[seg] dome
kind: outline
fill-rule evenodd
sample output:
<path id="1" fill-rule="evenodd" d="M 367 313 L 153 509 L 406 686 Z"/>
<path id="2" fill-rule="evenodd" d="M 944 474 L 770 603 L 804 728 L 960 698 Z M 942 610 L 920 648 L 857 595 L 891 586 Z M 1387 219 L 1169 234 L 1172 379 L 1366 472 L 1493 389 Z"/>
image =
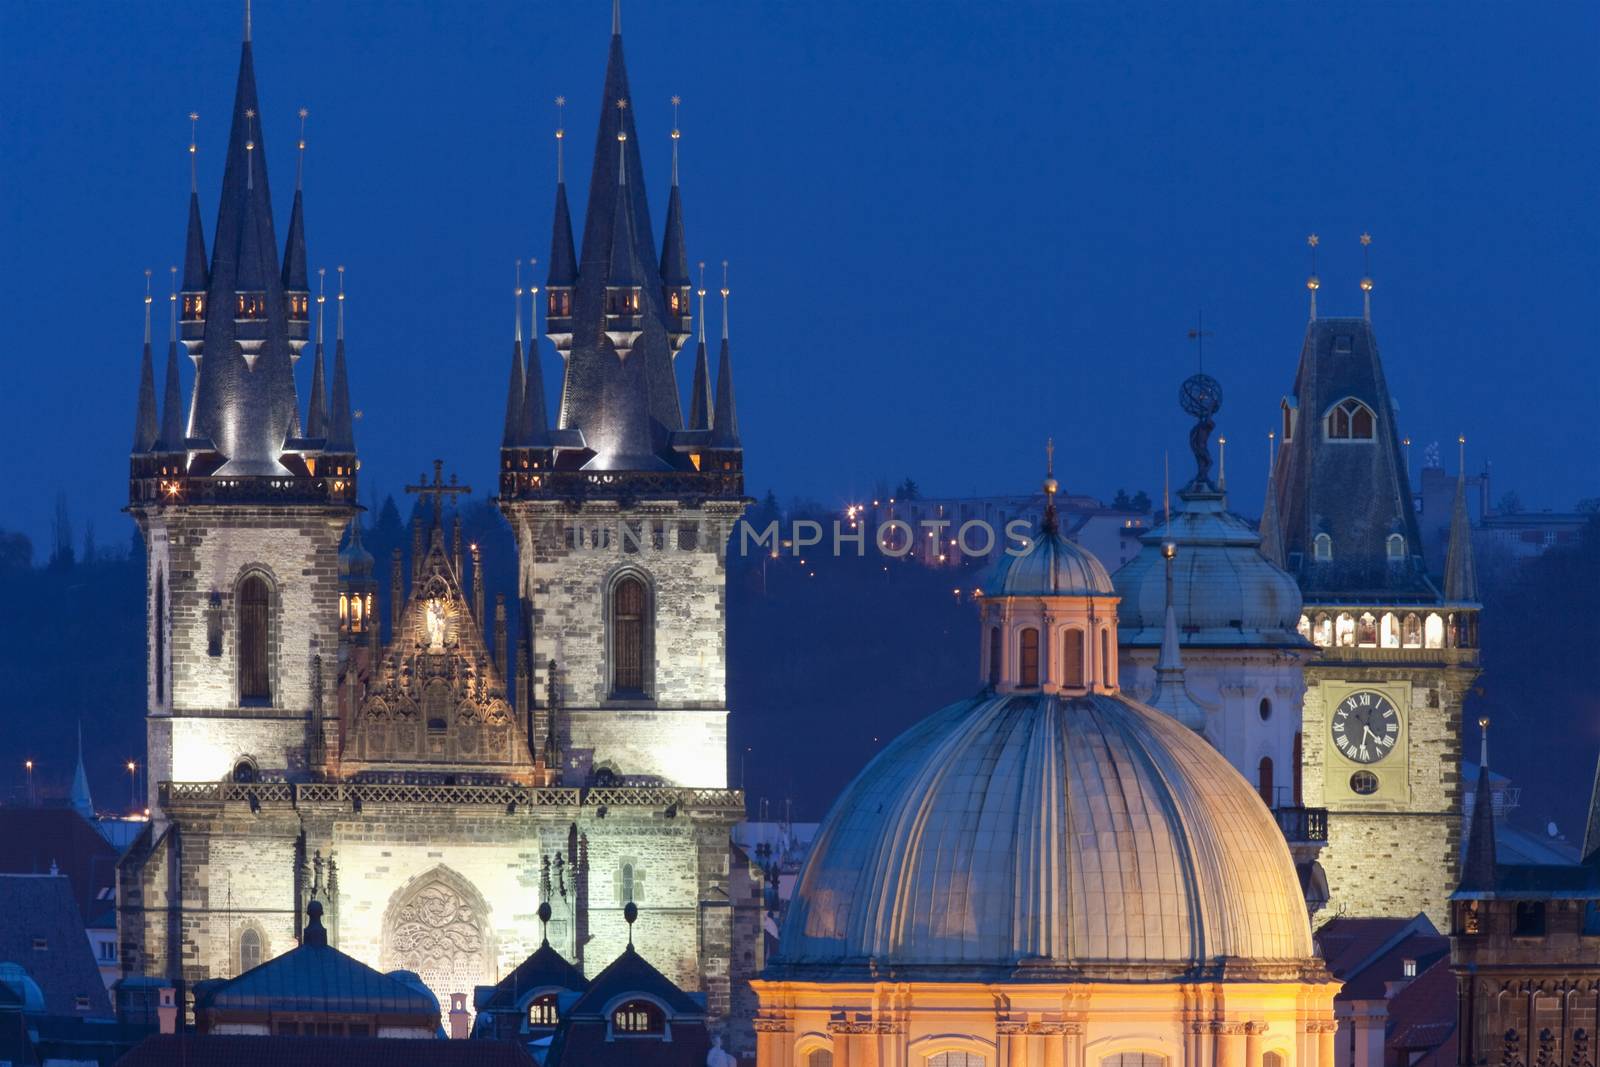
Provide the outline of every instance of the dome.
<path id="1" fill-rule="evenodd" d="M 1116 572 L 1113 581 L 1119 597 L 1119 643 L 1124 646 L 1160 646 L 1165 608 L 1165 562 L 1160 545 L 1169 539 L 1179 547 L 1174 561 L 1173 603 L 1183 646 L 1217 646 L 1310 647 L 1297 631 L 1303 599 L 1294 579 L 1263 556 L 1259 531 L 1225 509 L 1225 498 L 1220 492 L 1181 492 L 1184 510 L 1172 516 L 1170 523 L 1143 535 L 1141 552 Z"/>
<path id="2" fill-rule="evenodd" d="M 11 962 L 0 963 L 0 984 L 8 988 L 19 1003 L 25 1014 L 41 1014 L 45 1012 L 45 1002 L 43 994 L 38 984 L 21 965 Z"/>
<path id="3" fill-rule="evenodd" d="M 359 519 L 352 521 L 349 535 L 338 554 L 338 562 L 341 575 L 350 576 L 370 576 L 374 566 L 374 557 L 365 549 L 361 539 Z"/>
<path id="4" fill-rule="evenodd" d="M 1114 595 L 1113 584 L 1105 568 L 1095 556 L 1047 525 L 1021 555 L 1003 554 L 984 591 L 989 596 L 1073 595 L 1082 596 Z"/>
<path id="5" fill-rule="evenodd" d="M 1301 972 L 1313 955 L 1305 904 L 1290 854 L 1278 827 L 1249 784 L 1203 739 L 1167 716 L 1119 695 L 985 694 L 943 708 L 896 739 L 856 777 L 824 820 L 799 880 L 769 978 L 865 973 L 886 977 L 1015 977 L 1029 968 L 1144 980 Z"/>

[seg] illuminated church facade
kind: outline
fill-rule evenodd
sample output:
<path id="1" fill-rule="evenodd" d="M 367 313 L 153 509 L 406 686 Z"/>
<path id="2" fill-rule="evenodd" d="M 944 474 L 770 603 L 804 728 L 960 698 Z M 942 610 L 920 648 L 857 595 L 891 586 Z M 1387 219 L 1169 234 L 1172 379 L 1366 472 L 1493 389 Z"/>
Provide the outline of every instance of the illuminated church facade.
<path id="1" fill-rule="evenodd" d="M 128 501 L 147 546 L 149 825 L 121 866 L 118 911 L 124 973 L 167 980 L 184 995 L 200 980 L 235 975 L 294 946 L 318 900 L 332 945 L 379 969 L 416 972 L 443 1004 L 505 975 L 541 944 L 540 904 L 550 904 L 549 943 L 591 974 L 620 954 L 629 939 L 625 907 L 639 905 L 634 939 L 673 983 L 706 994 L 709 1015 L 735 1048 L 746 1042 L 733 1019 L 752 1015 L 748 980 L 760 966 L 759 885 L 729 841 L 744 798 L 726 782 L 725 533 L 745 504 L 724 295 L 720 366 L 713 380 L 702 321 L 689 420 L 684 420 L 671 364 L 691 336 L 691 288 L 675 159 L 661 250 L 654 243 L 623 55 L 620 20 L 614 18 L 580 257 L 562 182 L 557 185 L 545 331 L 566 362 L 558 415 L 549 419 L 534 332 L 524 349 L 520 296 L 499 466 L 499 504 L 516 533 L 520 580 L 510 599 L 486 595 L 478 546 L 464 547 L 443 503 L 460 488 L 439 475 L 413 488 L 433 498 L 432 524 L 417 527 L 410 560 L 374 561 L 359 542 L 357 456 L 341 272 L 332 361 L 324 360 L 322 290 L 309 284 L 304 192 L 297 184 L 285 242 L 275 230 L 247 21 L 218 212 L 208 248 L 196 184 L 190 189 L 185 265 L 172 293 L 172 336 L 159 395 L 147 317 Z M 295 378 L 301 358 L 311 356 L 309 397 L 302 408 Z M 520 614 L 520 638 L 508 642 L 508 611 Z"/>

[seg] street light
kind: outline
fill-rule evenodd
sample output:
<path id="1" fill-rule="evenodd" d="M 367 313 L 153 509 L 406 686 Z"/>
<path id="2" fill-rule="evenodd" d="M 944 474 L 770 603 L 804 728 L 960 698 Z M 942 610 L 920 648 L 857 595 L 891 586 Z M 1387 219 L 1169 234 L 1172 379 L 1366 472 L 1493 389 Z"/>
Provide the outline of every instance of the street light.
<path id="1" fill-rule="evenodd" d="M 135 761 L 131 759 L 126 762 L 126 768 L 130 776 L 130 810 L 136 813 L 138 809 L 137 796 L 137 765 Z"/>
<path id="2" fill-rule="evenodd" d="M 35 803 L 33 778 L 34 762 L 32 759 L 27 759 L 25 763 L 28 799 L 30 806 Z"/>

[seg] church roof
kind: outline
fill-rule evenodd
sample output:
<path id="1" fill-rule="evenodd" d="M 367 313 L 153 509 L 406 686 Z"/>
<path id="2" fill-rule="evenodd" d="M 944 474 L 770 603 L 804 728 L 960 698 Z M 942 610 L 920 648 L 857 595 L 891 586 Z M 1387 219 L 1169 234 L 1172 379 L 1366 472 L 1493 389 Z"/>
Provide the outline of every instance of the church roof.
<path id="1" fill-rule="evenodd" d="M 526 1050 L 514 1042 L 484 1041 L 436 1041 L 396 1038 L 191 1034 L 151 1035 L 118 1061 L 119 1067 L 166 1067 L 180 1063 L 190 1067 L 279 1067 L 287 1061 L 302 1067 L 532 1067 L 535 1062 Z"/>
<path id="2" fill-rule="evenodd" d="M 1395 404 L 1388 390 L 1372 324 L 1360 318 L 1315 319 L 1308 325 L 1291 396 L 1285 400 L 1293 410 L 1294 429 L 1279 452 L 1274 477 L 1286 560 L 1308 601 L 1341 600 L 1436 602 L 1439 594 L 1425 574 L 1421 540 L 1395 419 Z M 1374 423 L 1371 439 L 1329 439 L 1327 432 L 1327 415 L 1344 400 L 1356 400 L 1371 413 Z M 1314 539 L 1321 533 L 1330 536 L 1332 559 L 1317 560 Z M 1387 540 L 1395 533 L 1404 537 L 1404 557 L 1391 560 Z"/>
<path id="3" fill-rule="evenodd" d="M 218 1014 L 296 1012 L 417 1017 L 422 1025 L 437 1026 L 440 1005 L 416 985 L 378 971 L 326 944 L 319 903 L 314 900 L 305 935 L 300 945 L 236 977 L 196 987 L 196 1012 L 215 1019 Z"/>
<path id="4" fill-rule="evenodd" d="M 1161 546 L 1169 540 L 1175 544 L 1173 602 L 1181 643 L 1186 647 L 1258 647 L 1311 648 L 1310 644 L 1296 632 L 1303 601 L 1293 577 L 1276 566 L 1262 553 L 1262 534 L 1227 508 L 1226 497 L 1219 491 L 1191 487 L 1179 493 L 1181 508 L 1166 522 L 1141 536 L 1142 550 L 1111 577 L 1119 597 L 1119 643 L 1126 646 L 1157 647 L 1162 642 L 1165 604 L 1165 562 Z"/>
<path id="5" fill-rule="evenodd" d="M 658 970 L 629 943 L 621 954 L 590 982 L 587 990 L 569 1009 L 570 1016 L 601 1015 L 616 998 L 642 993 L 658 1000 L 674 1013 L 703 1017 L 706 1009 L 704 1003 L 682 990 Z"/>
<path id="6" fill-rule="evenodd" d="M 479 1011 L 516 1008 L 523 996 L 535 990 L 556 988 L 578 992 L 586 991 L 591 985 L 578 969 L 544 940 L 539 948 L 497 984 L 491 987 L 478 987 L 474 1008 Z"/>
<path id="7" fill-rule="evenodd" d="M 1080 596 L 1116 595 L 1113 584 L 1104 567 L 1094 555 L 1068 538 L 1056 528 L 1042 529 L 1021 555 L 1002 554 L 985 586 L 985 596 L 1024 596 L 1047 595 Z"/>
<path id="8" fill-rule="evenodd" d="M 780 980 L 871 973 L 878 977 L 1028 980 L 1027 975 L 1105 969 L 1152 978 L 1215 975 L 1224 960 L 1247 970 L 1256 963 L 1302 972 L 1315 965 L 1303 895 L 1283 836 L 1252 788 L 1205 739 L 1159 712 L 1114 693 L 1079 696 L 984 694 L 950 705 L 917 724 L 885 748 L 846 789 L 822 825 L 799 879 L 769 976 Z"/>
<path id="9" fill-rule="evenodd" d="M 43 1011 L 51 1015 L 109 1018 L 113 1013 L 90 947 L 71 883 L 64 875 L 0 874 L 0 899 L 6 902 L 0 913 L 0 964 L 11 963 L 20 968 L 43 995 Z M 86 998 L 88 1009 L 78 1009 L 79 998 Z"/>

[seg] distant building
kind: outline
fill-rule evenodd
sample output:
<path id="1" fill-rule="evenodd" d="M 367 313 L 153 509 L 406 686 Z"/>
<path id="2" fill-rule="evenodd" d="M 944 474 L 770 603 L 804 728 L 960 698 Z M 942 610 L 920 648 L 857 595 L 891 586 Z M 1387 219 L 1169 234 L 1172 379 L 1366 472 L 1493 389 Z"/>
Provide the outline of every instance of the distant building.
<path id="1" fill-rule="evenodd" d="M 1458 1064 L 1588 1065 L 1594 1063 L 1600 1016 L 1600 769 L 1598 765 L 1586 832 L 1578 863 L 1503 862 L 1495 819 L 1473 816 L 1460 885 L 1451 899 L 1451 966 L 1457 977 L 1460 1021 Z M 1479 773 L 1475 787 L 1477 813 L 1493 810 L 1493 776 Z M 1486 729 L 1480 767 L 1489 766 Z"/>
<path id="2" fill-rule="evenodd" d="M 1317 931 L 1316 942 L 1334 976 L 1344 984 L 1334 1001 L 1337 1023 L 1335 1063 L 1338 1067 L 1412 1067 L 1426 1059 L 1432 1067 L 1449 1067 L 1453 1064 L 1455 1020 L 1454 980 L 1449 968 L 1449 942 L 1422 913 L 1410 918 L 1335 917 Z"/>

